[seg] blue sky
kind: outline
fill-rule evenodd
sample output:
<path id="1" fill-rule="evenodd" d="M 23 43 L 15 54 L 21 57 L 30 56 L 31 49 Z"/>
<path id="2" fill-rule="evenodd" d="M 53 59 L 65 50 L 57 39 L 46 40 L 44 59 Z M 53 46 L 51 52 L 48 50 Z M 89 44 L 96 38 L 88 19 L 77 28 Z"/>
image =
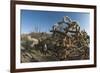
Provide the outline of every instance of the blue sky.
<path id="1" fill-rule="evenodd" d="M 78 12 L 60 12 L 56 11 L 58 12 L 54 11 L 44 11 L 30 10 L 21 10 L 21 33 L 29 33 L 33 31 L 33 32 L 37 31 L 34 29 L 37 28 L 42 32 L 49 32 L 53 25 L 58 22 L 62 20 L 63 16 L 68 16 L 73 20 L 78 21 L 80 23 L 80 27 L 81 29 L 85 29 L 89 35 L 90 30 L 89 32 L 90 17 L 89 19 L 90 15 L 89 13 L 84 13 L 80 12 L 82 13 Z"/>

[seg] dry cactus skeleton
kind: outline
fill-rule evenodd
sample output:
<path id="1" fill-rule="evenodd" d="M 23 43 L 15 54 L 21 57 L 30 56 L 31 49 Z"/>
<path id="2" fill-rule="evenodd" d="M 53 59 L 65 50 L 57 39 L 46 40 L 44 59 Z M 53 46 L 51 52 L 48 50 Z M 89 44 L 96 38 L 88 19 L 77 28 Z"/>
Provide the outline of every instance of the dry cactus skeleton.
<path id="1" fill-rule="evenodd" d="M 90 48 L 89 47 L 89 38 L 86 37 L 89 37 L 85 31 L 84 29 L 84 31 L 82 30 L 81 32 L 80 28 L 79 23 L 76 21 L 71 20 L 68 16 L 64 16 L 62 21 L 61 21 L 57 23 L 55 23 L 57 24 L 53 26 L 51 32 L 53 32 L 53 37 L 57 37 L 55 38 L 59 37 L 59 41 L 58 39 L 59 42 L 57 42 L 59 45 L 65 48 L 63 51 L 62 49 L 62 54 L 60 50 L 59 54 L 61 58 L 62 56 L 64 59 L 69 58 L 67 57 L 71 55 L 71 52 L 70 52 L 66 49 L 68 49 L 76 49 L 74 52 L 74 50 L 73 51 L 72 53 L 75 53 L 76 50 L 76 54 L 77 53 L 80 52 L 80 49 L 84 50 L 84 54 L 85 55 L 81 56 L 85 58 L 87 55 L 86 49 Z M 60 36 L 64 35 L 63 36 L 63 37 Z"/>

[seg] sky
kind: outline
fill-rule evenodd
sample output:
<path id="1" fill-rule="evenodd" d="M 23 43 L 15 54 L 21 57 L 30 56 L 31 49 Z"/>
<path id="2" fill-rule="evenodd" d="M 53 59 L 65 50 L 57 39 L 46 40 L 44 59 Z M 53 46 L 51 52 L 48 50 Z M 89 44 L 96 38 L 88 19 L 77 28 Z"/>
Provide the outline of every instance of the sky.
<path id="1" fill-rule="evenodd" d="M 20 15 L 21 19 L 21 33 L 25 33 L 36 32 L 38 28 L 40 32 L 49 32 L 53 25 L 62 20 L 63 17 L 66 16 L 70 17 L 72 20 L 78 21 L 78 22 L 82 31 L 83 30 L 85 29 L 85 31 L 89 34 L 90 33 L 89 29 L 90 25 L 89 27 L 90 23 L 90 17 L 89 19 L 90 15 L 91 14 L 84 12 L 86 13 L 82 12 L 81 13 L 79 12 L 64 12 L 56 11 L 58 12 L 54 11 L 46 11 L 32 10 L 21 10 L 21 17 Z"/>

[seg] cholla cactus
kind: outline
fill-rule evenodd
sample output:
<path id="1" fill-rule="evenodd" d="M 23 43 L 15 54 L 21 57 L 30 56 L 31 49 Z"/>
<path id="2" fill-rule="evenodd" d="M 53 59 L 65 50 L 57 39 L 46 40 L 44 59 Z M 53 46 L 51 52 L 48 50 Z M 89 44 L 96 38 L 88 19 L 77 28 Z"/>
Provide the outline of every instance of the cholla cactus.
<path id="1" fill-rule="evenodd" d="M 75 55 L 76 56 L 80 56 L 78 58 L 82 59 L 87 58 L 85 57 L 89 54 L 88 53 L 86 49 L 89 49 L 89 37 L 84 29 L 84 31 L 81 31 L 80 27 L 78 22 L 70 19 L 68 16 L 64 16 L 62 21 L 58 22 L 58 25 L 56 24 L 57 27 L 52 26 L 55 28 L 53 31 L 52 30 L 54 37 L 56 37 L 58 40 L 56 44 L 58 44 L 56 45 L 62 47 L 62 51 L 61 49 L 59 53 L 58 51 L 59 55 L 58 53 L 59 58 L 68 59 L 73 59 Z M 66 25 L 67 25 L 66 27 L 62 27 Z M 55 30 L 55 29 L 59 29 L 60 30 Z M 62 28 L 63 30 L 64 31 L 61 30 Z"/>

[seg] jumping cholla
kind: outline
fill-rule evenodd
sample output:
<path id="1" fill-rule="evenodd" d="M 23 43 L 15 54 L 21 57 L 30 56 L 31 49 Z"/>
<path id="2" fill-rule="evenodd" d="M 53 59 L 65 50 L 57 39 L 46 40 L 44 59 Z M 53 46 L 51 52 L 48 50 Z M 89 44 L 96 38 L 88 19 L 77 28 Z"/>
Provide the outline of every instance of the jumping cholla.
<path id="1" fill-rule="evenodd" d="M 84 59 L 85 58 L 89 58 L 88 53 L 87 53 L 89 49 L 89 36 L 86 32 L 85 30 L 81 30 L 78 22 L 76 21 L 71 20 L 68 16 L 64 16 L 62 21 L 58 22 L 53 26 L 51 31 L 53 34 L 52 38 L 53 37 L 55 37 L 57 42 L 56 43 L 57 46 L 62 47 L 62 50 L 59 51 L 59 57 L 63 59 L 68 59 L 68 57 L 71 57 L 72 54 L 72 58 L 74 56 L 79 56 L 79 55 L 83 57 L 80 57 Z"/>

